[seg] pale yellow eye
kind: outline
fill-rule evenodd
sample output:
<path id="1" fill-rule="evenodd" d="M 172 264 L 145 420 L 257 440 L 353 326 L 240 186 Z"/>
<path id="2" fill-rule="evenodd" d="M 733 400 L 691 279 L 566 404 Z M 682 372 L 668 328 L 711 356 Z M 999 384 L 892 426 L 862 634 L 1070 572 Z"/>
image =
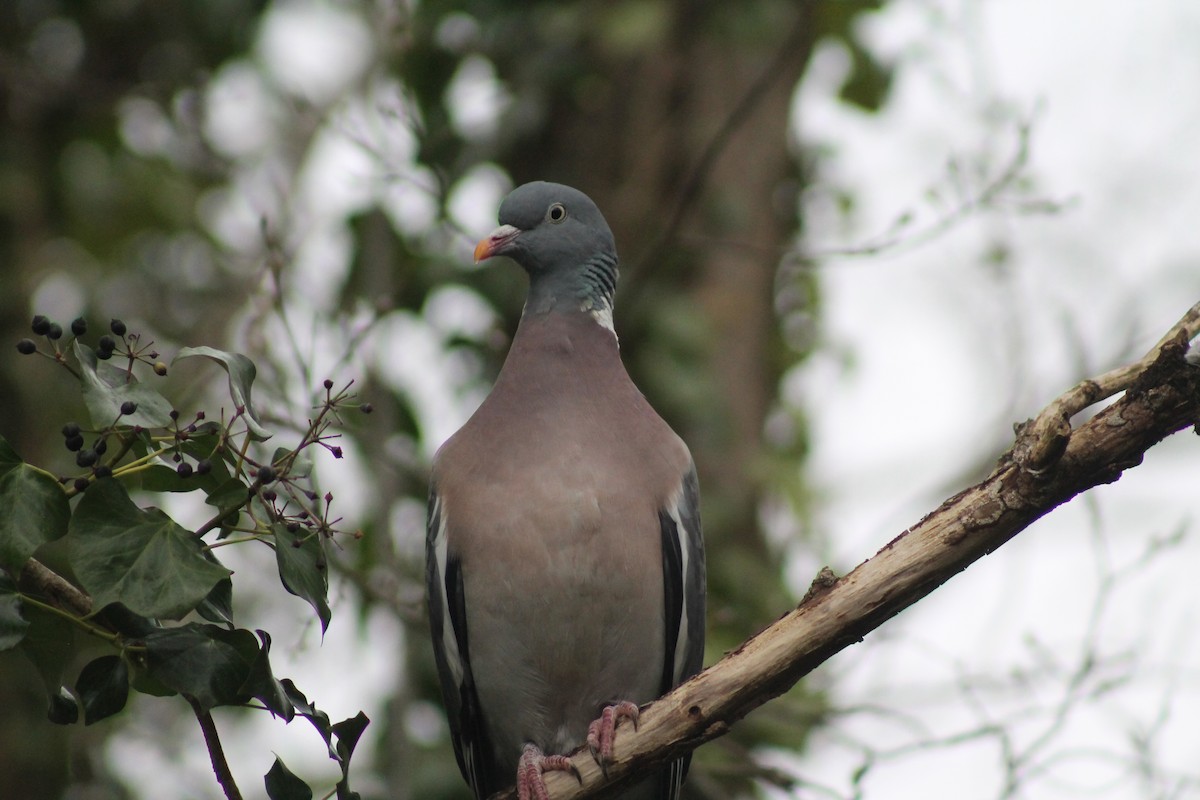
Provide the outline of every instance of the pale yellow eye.
<path id="1" fill-rule="evenodd" d="M 547 219 L 554 223 L 562 222 L 566 218 L 567 214 L 565 207 L 560 203 L 556 203 L 551 205 L 547 213 Z"/>

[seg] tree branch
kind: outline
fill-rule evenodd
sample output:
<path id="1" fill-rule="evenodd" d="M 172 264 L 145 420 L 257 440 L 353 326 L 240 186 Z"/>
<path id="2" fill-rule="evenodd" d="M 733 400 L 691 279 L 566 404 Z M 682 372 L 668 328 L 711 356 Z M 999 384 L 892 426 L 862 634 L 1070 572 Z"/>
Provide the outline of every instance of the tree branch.
<path id="1" fill-rule="evenodd" d="M 1036 419 L 1017 426 L 1017 439 L 985 480 L 955 495 L 841 579 L 823 571 L 799 606 L 711 667 L 644 709 L 636 731 L 626 722 L 615 740 L 615 761 L 608 766 L 608 782 L 585 747 L 571 755 L 583 783 L 566 772 L 548 773 L 545 781 L 553 800 L 579 800 L 605 796 L 651 767 L 680 756 L 729 730 L 730 726 L 756 708 L 789 689 L 806 674 L 1001 545 L 1048 512 L 1088 489 L 1118 480 L 1124 470 L 1139 465 L 1146 451 L 1167 436 L 1200 423 L 1200 369 L 1184 361 L 1189 342 L 1200 330 L 1200 304 L 1195 305 L 1143 360 L 1076 386 L 1051 403 Z M 1072 432 L 1068 419 L 1090 404 L 1123 390 L 1125 395 Z M 508 790 L 492 800 L 512 800 L 516 794 Z"/>

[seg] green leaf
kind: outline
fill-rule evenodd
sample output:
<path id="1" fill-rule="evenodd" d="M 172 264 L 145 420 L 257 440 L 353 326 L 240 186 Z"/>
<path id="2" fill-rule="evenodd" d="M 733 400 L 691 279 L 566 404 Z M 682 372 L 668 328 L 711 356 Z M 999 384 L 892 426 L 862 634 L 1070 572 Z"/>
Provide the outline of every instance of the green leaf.
<path id="1" fill-rule="evenodd" d="M 293 681 L 285 678 L 281 681 L 281 685 L 296 712 L 309 721 L 325 741 L 330 759 L 337 761 L 339 757 L 332 743 L 332 726 L 328 715 L 311 704 L 306 697 L 295 685 Z"/>
<path id="2" fill-rule="evenodd" d="M 288 769 L 277 755 L 273 766 L 264 777 L 267 794 L 270 800 L 311 800 L 313 795 L 309 786 Z"/>
<path id="3" fill-rule="evenodd" d="M 332 731 L 337 740 L 336 748 L 339 755 L 345 762 L 349 761 L 359 740 L 369 723 L 369 719 L 361 710 L 355 717 L 349 718 L 333 725 Z"/>
<path id="4" fill-rule="evenodd" d="M 361 735 L 369 723 L 369 719 L 361 710 L 356 716 L 332 725 L 332 731 L 337 740 L 336 751 L 338 756 L 337 760 L 342 772 L 342 778 L 336 785 L 337 797 L 341 800 L 359 800 L 360 794 L 349 789 L 349 772 L 351 757 Z"/>
<path id="5" fill-rule="evenodd" d="M 138 508 L 115 479 L 101 479 L 84 494 L 71 521 L 68 535 L 70 563 L 82 586 L 93 598 L 96 609 L 118 601 L 136 614 L 157 618 L 179 619 L 192 610 L 207 596 L 217 582 L 229 576 L 230 571 L 207 557 L 202 543 L 157 508 Z"/>
<path id="6" fill-rule="evenodd" d="M 29 622 L 29 628 L 20 645 L 21 650 L 38 671 L 52 706 L 56 696 L 60 694 L 66 666 L 75 653 L 75 627 L 60 615 L 27 604 L 22 612 Z"/>
<path id="7" fill-rule="evenodd" d="M 25 637 L 30 624 L 22 615 L 22 606 L 21 597 L 14 583 L 7 573 L 0 571 L 0 651 L 11 649 L 20 643 Z"/>
<path id="8" fill-rule="evenodd" d="M 67 496 L 54 478 L 22 461 L 7 441 L 0 437 L 0 507 L 5 510 L 0 516 L 0 565 L 16 573 L 42 544 L 57 539 L 66 533 L 70 510 Z"/>
<path id="9" fill-rule="evenodd" d="M 251 389 L 256 376 L 256 367 L 250 359 L 242 354 L 225 352 L 214 348 L 203 347 L 187 347 L 180 350 L 173 359 L 173 363 L 189 357 L 205 357 L 217 363 L 228 373 L 230 395 L 236 407 L 243 408 L 245 421 L 252 437 L 259 441 L 264 441 L 272 436 L 258 421 L 251 404 Z"/>
<path id="10" fill-rule="evenodd" d="M 164 686 L 193 698 L 206 710 L 221 705 L 238 705 L 247 702 L 253 696 L 241 689 L 250 677 L 252 667 L 259 653 L 259 642 L 252 633 L 241 628 L 231 631 L 215 625 L 190 623 L 183 626 L 161 630 L 145 638 L 147 668 L 150 676 Z"/>
<path id="11" fill-rule="evenodd" d="M 161 394 L 136 380 L 123 371 L 115 371 L 109 363 L 101 367 L 94 350 L 75 339 L 72 346 L 80 366 L 83 397 L 94 425 L 98 428 L 106 428 L 119 420 L 124 424 L 152 428 L 164 427 L 170 424 L 171 405 Z M 125 401 L 137 402 L 137 410 L 131 415 L 121 415 L 120 408 Z"/>
<path id="12" fill-rule="evenodd" d="M 197 606 L 196 611 L 209 622 L 224 624 L 231 628 L 233 624 L 232 599 L 232 581 L 228 577 L 219 581 L 201 603 Z"/>
<path id="13" fill-rule="evenodd" d="M 244 505 L 249 493 L 248 485 L 240 480 L 236 479 L 230 479 L 209 493 L 205 503 L 223 511 L 231 511 Z"/>
<path id="14" fill-rule="evenodd" d="M 78 721 L 79 715 L 79 707 L 75 698 L 66 688 L 60 686 L 58 690 L 50 694 L 47 712 L 47 718 L 50 723 L 61 725 L 70 725 Z"/>
<path id="15" fill-rule="evenodd" d="M 327 600 L 328 588 L 328 570 L 321 534 L 302 527 L 293 534 L 283 523 L 274 523 L 272 529 L 275 539 L 275 547 L 278 569 L 284 588 L 290 593 L 308 601 L 317 613 L 324 633 L 330 621 L 331 613 Z"/>
<path id="16" fill-rule="evenodd" d="M 242 692 L 260 700 L 273 715 L 283 717 L 287 723 L 294 718 L 295 710 L 282 684 L 274 675 L 270 667 L 269 656 L 271 639 L 267 631 L 257 630 L 257 634 L 263 645 L 251 666 L 249 675 L 245 683 L 241 688 Z"/>
<path id="17" fill-rule="evenodd" d="M 140 470 L 141 488 L 147 491 L 156 492 L 187 492 L 202 490 L 208 493 L 216 489 L 225 479 L 221 476 L 211 473 L 204 475 L 193 473 L 185 478 L 180 476 L 173 467 L 160 464 L 155 464 Z"/>
<path id="18" fill-rule="evenodd" d="M 85 725 L 89 725 L 120 712 L 125 707 L 128 695 L 129 683 L 129 674 L 127 666 L 123 659 L 114 654 L 97 658 L 86 665 L 81 671 L 75 688 L 83 707 Z"/>
<path id="19" fill-rule="evenodd" d="M 292 479 L 302 479 L 307 478 L 312 474 L 313 460 L 309 452 L 302 451 L 295 456 L 287 473 L 288 477 Z M 279 464 L 291 455 L 293 451 L 289 448 L 279 447 L 274 452 L 270 460 L 270 464 Z"/>

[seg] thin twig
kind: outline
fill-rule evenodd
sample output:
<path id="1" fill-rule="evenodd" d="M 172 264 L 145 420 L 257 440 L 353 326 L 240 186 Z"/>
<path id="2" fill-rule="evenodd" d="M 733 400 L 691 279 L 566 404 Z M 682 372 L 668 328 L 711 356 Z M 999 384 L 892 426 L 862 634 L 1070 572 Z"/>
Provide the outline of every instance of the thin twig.
<path id="1" fill-rule="evenodd" d="M 187 695 L 183 695 L 191 706 L 201 728 L 216 778 L 228 800 L 243 800 L 227 761 L 220 740 L 219 735 L 210 711 L 203 708 L 196 699 Z"/>

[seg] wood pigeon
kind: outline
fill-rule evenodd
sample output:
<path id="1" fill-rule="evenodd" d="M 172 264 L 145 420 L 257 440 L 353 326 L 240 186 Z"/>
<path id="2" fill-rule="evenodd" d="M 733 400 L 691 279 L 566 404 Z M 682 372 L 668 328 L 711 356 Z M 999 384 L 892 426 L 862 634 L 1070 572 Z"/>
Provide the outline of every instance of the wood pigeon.
<path id="1" fill-rule="evenodd" d="M 546 797 L 542 771 L 572 768 L 564 755 L 586 739 L 601 767 L 611 758 L 614 730 L 621 716 L 636 721 L 637 705 L 655 699 L 699 670 L 704 650 L 705 572 L 695 468 L 687 446 L 654 411 L 632 382 L 621 361 L 612 316 L 618 261 L 612 232 L 595 204 L 578 189 L 537 181 L 515 189 L 499 206 L 499 225 L 475 250 L 476 261 L 502 255 L 514 259 L 530 276 L 528 296 L 512 346 L 490 395 L 461 429 L 436 453 L 431 476 L 427 538 L 427 591 L 434 650 L 459 767 L 478 799 L 516 783 L 521 798 Z M 627 789 L 622 798 L 676 798 L 688 764 L 684 758 Z"/>

